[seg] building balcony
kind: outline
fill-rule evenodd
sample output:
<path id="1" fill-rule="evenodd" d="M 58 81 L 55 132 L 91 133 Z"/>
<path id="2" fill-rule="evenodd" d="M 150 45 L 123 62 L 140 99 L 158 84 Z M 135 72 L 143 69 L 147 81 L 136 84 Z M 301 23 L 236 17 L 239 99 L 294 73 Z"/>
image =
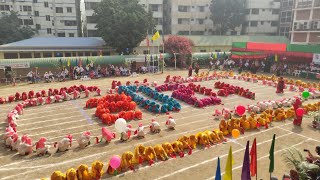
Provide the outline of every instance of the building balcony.
<path id="1" fill-rule="evenodd" d="M 191 25 L 190 28 L 191 31 L 205 31 L 206 27 L 206 25 L 202 24 L 200 25 Z"/>
<path id="2" fill-rule="evenodd" d="M 161 4 L 162 5 L 163 4 L 163 0 L 152 0 L 152 2 L 149 1 L 151 0 L 139 0 L 139 4 Z"/>
<path id="3" fill-rule="evenodd" d="M 245 18 L 246 21 L 279 21 L 279 15 L 246 15 Z"/>
<path id="4" fill-rule="evenodd" d="M 181 18 L 191 18 L 192 16 L 190 12 L 172 12 L 172 13 L 171 17 L 176 19 Z"/>
<path id="5" fill-rule="evenodd" d="M 163 12 L 161 11 L 153 11 L 153 17 L 156 18 L 162 18 L 163 16 Z"/>
<path id="6" fill-rule="evenodd" d="M 94 27 L 97 25 L 94 23 L 88 23 L 87 25 L 87 29 L 90 30 L 95 30 L 98 28 Z"/>
<path id="7" fill-rule="evenodd" d="M 94 14 L 94 10 L 90 9 L 91 10 L 85 10 L 86 16 L 92 16 Z"/>

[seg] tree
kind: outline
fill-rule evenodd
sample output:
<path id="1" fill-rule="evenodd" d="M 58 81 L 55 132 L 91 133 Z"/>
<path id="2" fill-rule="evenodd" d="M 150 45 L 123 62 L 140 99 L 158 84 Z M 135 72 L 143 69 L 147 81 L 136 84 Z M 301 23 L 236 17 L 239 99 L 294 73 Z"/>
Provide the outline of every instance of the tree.
<path id="1" fill-rule="evenodd" d="M 213 24 L 217 27 L 217 31 L 218 31 L 220 35 L 224 35 L 227 31 L 231 30 L 234 31 L 236 27 L 238 27 L 244 23 L 245 13 L 245 0 L 212 0 L 210 7 L 211 14 L 210 18 L 213 22 Z"/>
<path id="2" fill-rule="evenodd" d="M 138 0 L 104 0 L 95 8 L 94 19 L 96 17 L 98 34 L 106 41 L 106 45 L 116 49 L 118 53 L 124 52 L 125 53 L 132 52 L 133 48 L 138 46 L 140 42 L 146 38 L 148 30 L 151 32 L 155 25 L 153 17 L 151 12 L 146 12 L 142 6 L 143 5 L 138 4 Z"/>
<path id="3" fill-rule="evenodd" d="M 183 67 L 186 63 L 187 54 L 188 55 L 192 54 L 192 48 L 194 44 L 191 40 L 185 37 L 179 36 L 170 36 L 164 43 L 165 47 L 165 51 L 169 53 L 174 54 L 178 53 L 177 59 L 178 64 L 179 64 Z"/>
<path id="4" fill-rule="evenodd" d="M 10 15 L 6 15 L 1 18 L 0 19 L 0 25 L 1 23 L 0 30 L 0 44 L 5 44 L 10 43 L 21 40 L 31 38 L 35 33 L 35 31 L 29 26 L 22 27 L 20 26 L 20 22 L 16 12 L 11 12 Z"/>

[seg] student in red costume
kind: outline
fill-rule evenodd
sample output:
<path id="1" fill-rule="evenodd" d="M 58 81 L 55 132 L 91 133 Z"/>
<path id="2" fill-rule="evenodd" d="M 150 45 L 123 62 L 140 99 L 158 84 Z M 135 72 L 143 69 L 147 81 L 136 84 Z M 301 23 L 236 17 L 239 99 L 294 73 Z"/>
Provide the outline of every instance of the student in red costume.
<path id="1" fill-rule="evenodd" d="M 296 111 L 297 111 L 297 109 L 301 107 L 302 103 L 300 99 L 298 98 L 296 98 L 296 100 L 294 104 L 293 105 L 293 106 L 295 113 L 296 116 L 293 122 L 294 125 L 301 126 L 303 116 L 299 116 Z"/>
<path id="2" fill-rule="evenodd" d="M 278 81 L 276 93 L 284 93 L 283 89 L 284 89 L 285 84 L 283 78 L 284 77 L 280 77 Z"/>

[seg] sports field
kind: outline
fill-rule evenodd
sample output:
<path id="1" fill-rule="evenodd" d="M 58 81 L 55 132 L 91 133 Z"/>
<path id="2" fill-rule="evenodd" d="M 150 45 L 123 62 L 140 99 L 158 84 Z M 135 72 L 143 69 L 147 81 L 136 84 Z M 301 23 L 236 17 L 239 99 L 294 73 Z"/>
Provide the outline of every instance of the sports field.
<path id="1" fill-rule="evenodd" d="M 140 122 L 144 125 L 150 124 L 152 117 L 161 123 L 162 129 L 161 134 L 147 134 L 145 139 L 132 138 L 128 142 L 120 143 L 118 133 L 116 139 L 109 144 L 102 143 L 95 145 L 93 138 L 91 145 L 84 149 L 79 149 L 75 141 L 70 151 L 38 157 L 33 154 L 26 156 L 22 156 L 5 148 L 2 141 L 0 145 L 0 179 L 22 180 L 49 178 L 52 172 L 59 170 L 63 172 L 70 168 L 76 168 L 81 164 L 91 165 L 94 160 L 101 160 L 106 165 L 111 156 L 116 154 L 120 155 L 126 151 L 133 151 L 137 144 L 153 145 L 176 141 L 179 136 L 194 134 L 201 131 L 219 128 L 219 121 L 213 120 L 212 115 L 215 109 L 222 110 L 223 106 L 231 109 L 237 105 L 245 105 L 254 104 L 259 101 L 268 100 L 278 100 L 295 96 L 298 92 L 290 92 L 286 90 L 283 95 L 277 95 L 274 88 L 256 83 L 246 82 L 230 79 L 223 79 L 219 81 L 247 88 L 256 93 L 256 100 L 247 99 L 234 94 L 222 99 L 223 105 L 211 106 L 201 109 L 180 102 L 183 109 L 178 113 L 171 113 L 177 124 L 176 130 L 168 132 L 165 128 L 166 115 L 156 115 L 141 109 L 143 116 L 143 120 L 130 122 L 135 129 Z M 275 155 L 275 171 L 272 175 L 280 178 L 289 170 L 283 162 L 281 155 L 284 150 L 289 147 L 295 147 L 301 150 L 306 149 L 313 151 L 315 146 L 320 144 L 319 131 L 308 127 L 313 118 L 304 118 L 301 129 L 294 127 L 291 119 L 283 122 L 275 122 L 267 129 L 253 130 L 242 135 L 236 140 L 232 139 L 225 144 L 214 145 L 206 150 L 199 146 L 192 155 L 156 163 L 151 166 L 146 165 L 137 167 L 135 172 L 130 171 L 111 178 L 149 180 L 171 179 L 196 180 L 200 179 L 214 179 L 217 161 L 217 157 L 220 156 L 222 172 L 224 172 L 229 147 L 232 146 L 235 163 L 233 167 L 233 176 L 235 180 L 240 179 L 246 141 L 257 138 L 258 152 L 258 179 L 269 179 L 269 150 L 273 134 L 276 134 Z M 24 114 L 17 121 L 18 125 L 17 130 L 19 135 L 28 134 L 35 142 L 41 137 L 46 137 L 51 142 L 60 141 L 66 134 L 72 134 L 76 138 L 84 131 L 90 131 L 93 136 L 101 135 L 101 127 L 107 126 L 94 116 L 95 109 L 83 110 L 87 97 L 81 99 L 41 106 L 26 108 Z M 66 87 L 73 85 L 94 85 L 101 88 L 103 96 L 111 86 L 112 78 L 85 81 L 71 81 L 59 83 L 23 85 L 1 88 L 1 96 L 6 96 L 20 92 L 32 90 L 36 92 L 44 89 Z M 156 81 L 161 85 L 168 73 L 153 75 L 141 75 L 137 77 L 122 77 L 116 78 L 124 84 L 127 81 L 143 80 L 147 78 L 149 82 Z M 3 134 L 6 124 L 6 115 L 17 103 L 0 105 L 0 114 L 1 122 L 0 130 Z M 213 88 L 215 81 L 196 82 L 195 84 L 200 84 L 207 87 Z M 176 75 L 187 76 L 187 71 L 170 72 L 170 75 Z M 115 131 L 114 125 L 108 127 L 111 131 Z M 308 103 L 315 102 L 317 100 L 308 100 Z M 103 178 L 110 178 L 107 174 Z M 165 93 L 171 95 L 170 91 Z"/>

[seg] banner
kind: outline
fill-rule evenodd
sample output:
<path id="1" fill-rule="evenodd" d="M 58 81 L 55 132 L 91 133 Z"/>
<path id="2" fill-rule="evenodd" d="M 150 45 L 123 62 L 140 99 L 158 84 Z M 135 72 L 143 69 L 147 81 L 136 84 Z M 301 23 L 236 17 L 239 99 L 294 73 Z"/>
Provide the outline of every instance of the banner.
<path id="1" fill-rule="evenodd" d="M 30 68 L 30 63 L 28 62 L 24 62 L 26 63 L 16 63 L 4 64 L 0 64 L 0 69 L 4 69 L 6 67 L 4 66 L 9 66 L 13 69 L 17 69 Z"/>
<path id="2" fill-rule="evenodd" d="M 313 54 L 313 63 L 316 64 L 320 64 L 320 54 Z"/>

